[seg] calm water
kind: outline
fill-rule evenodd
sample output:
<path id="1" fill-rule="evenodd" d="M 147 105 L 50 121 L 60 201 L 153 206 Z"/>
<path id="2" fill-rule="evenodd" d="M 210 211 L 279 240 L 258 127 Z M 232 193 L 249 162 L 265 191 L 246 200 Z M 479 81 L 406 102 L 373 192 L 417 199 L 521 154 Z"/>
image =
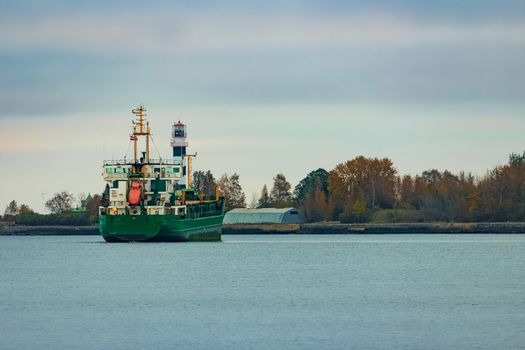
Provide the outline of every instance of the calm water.
<path id="1" fill-rule="evenodd" d="M 224 236 L 221 243 L 153 244 L 104 244 L 97 236 L 55 237 L 0 237 L 0 349 L 332 349 L 525 349 L 525 235 L 467 235 L 291 236 Z"/>

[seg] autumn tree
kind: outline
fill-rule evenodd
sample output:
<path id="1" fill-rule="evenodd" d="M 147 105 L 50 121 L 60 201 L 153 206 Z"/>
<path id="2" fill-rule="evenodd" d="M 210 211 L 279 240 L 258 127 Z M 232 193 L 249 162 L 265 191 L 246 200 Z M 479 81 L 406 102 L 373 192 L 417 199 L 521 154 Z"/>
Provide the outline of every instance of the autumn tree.
<path id="1" fill-rule="evenodd" d="M 495 221 L 525 221 L 525 161 L 524 163 L 525 156 L 511 154 L 509 157 L 509 164 L 496 167 L 487 173 L 479 182 L 478 186 L 479 204 L 481 216 L 484 220 Z"/>
<path id="2" fill-rule="evenodd" d="M 413 178 L 409 175 L 405 175 L 398 180 L 398 194 L 399 198 L 398 199 L 400 207 L 406 209 L 414 208 L 415 196 L 415 186 Z"/>
<path id="3" fill-rule="evenodd" d="M 267 208 L 271 206 L 271 203 L 270 198 L 266 184 L 262 187 L 261 194 L 258 201 L 257 208 Z"/>
<path id="4" fill-rule="evenodd" d="M 34 214 L 35 212 L 26 204 L 21 204 L 19 210 L 19 215 L 25 215 Z"/>
<path id="5" fill-rule="evenodd" d="M 437 194 L 442 212 L 447 221 L 456 221 L 461 220 L 463 214 L 461 210 L 461 203 L 460 199 L 461 191 L 461 184 L 458 176 L 455 175 L 448 171 L 444 171 L 441 176 L 441 180 L 438 185 Z"/>
<path id="6" fill-rule="evenodd" d="M 475 177 L 471 174 L 466 174 L 462 171 L 459 176 L 460 186 L 460 201 L 461 219 L 465 221 L 473 221 L 479 219 L 479 211 L 480 207 L 479 198 L 479 191 Z"/>
<path id="7" fill-rule="evenodd" d="M 466 175 L 462 171 L 458 176 L 446 170 L 442 172 L 436 169 L 432 169 L 423 172 L 420 176 L 416 176 L 412 184 L 412 192 L 401 185 L 402 200 L 413 208 L 420 210 L 424 213 L 425 220 L 434 221 L 438 220 L 451 221 L 471 221 L 477 216 L 478 206 L 478 193 L 474 177 L 471 175 Z"/>
<path id="8" fill-rule="evenodd" d="M 507 215 L 507 220 L 517 221 L 521 221 L 525 220 L 525 152 L 519 157 L 519 162 L 514 158 L 512 153 L 509 157 L 509 164 L 503 168 L 502 176 L 507 190 L 502 199 L 502 209 Z"/>
<path id="9" fill-rule="evenodd" d="M 448 221 L 470 221 L 474 220 L 478 217 L 479 207 L 479 194 L 476 181 L 473 175 L 460 172 L 457 176 L 448 171 L 441 172 L 436 169 L 424 171 L 421 175 L 413 177 L 406 175 L 398 180 L 397 190 L 399 198 L 397 208 L 415 210 L 420 210 L 424 213 L 423 217 L 429 221 L 443 220 Z"/>
<path id="10" fill-rule="evenodd" d="M 525 221 L 525 153 L 511 153 L 507 164 L 494 167 L 480 178 L 463 172 L 456 174 L 446 170 L 431 169 L 414 176 L 398 176 L 390 160 L 360 157 L 337 165 L 328 175 L 328 187 L 329 193 L 327 204 L 333 218 L 348 221 L 359 221 L 371 218 L 368 214 L 378 210 L 394 208 L 405 211 L 418 211 L 417 215 L 409 217 L 427 221 Z M 308 217 L 312 210 L 313 196 L 306 196 L 304 210 Z"/>
<path id="11" fill-rule="evenodd" d="M 274 181 L 273 186 L 270 193 L 270 200 L 272 207 L 279 208 L 283 208 L 288 207 L 292 205 L 292 200 L 290 189 L 291 191 L 291 185 L 283 174 L 279 173 L 274 177 Z"/>
<path id="12" fill-rule="evenodd" d="M 102 196 L 98 194 L 96 194 L 92 196 L 92 197 L 86 204 L 86 211 L 88 214 L 91 221 L 91 222 L 95 222 L 98 221 L 99 213 L 99 208 L 102 204 Z"/>
<path id="13" fill-rule="evenodd" d="M 44 204 L 50 211 L 50 212 L 56 214 L 60 214 L 71 210 L 74 198 L 72 194 L 66 191 L 64 191 L 56 194 Z"/>
<path id="14" fill-rule="evenodd" d="M 505 182 L 503 180 L 503 167 L 498 166 L 487 173 L 480 181 L 478 185 L 480 196 L 480 200 L 482 204 L 481 212 L 483 217 L 490 221 L 498 221 L 502 220 L 504 216 L 502 212 L 502 208 L 504 195 L 507 191 Z"/>
<path id="15" fill-rule="evenodd" d="M 229 198 L 230 196 L 230 189 L 229 178 L 227 174 L 225 173 L 220 177 L 218 181 L 218 185 L 220 189 L 222 195 L 225 199 L 225 200 Z"/>
<path id="16" fill-rule="evenodd" d="M 330 196 L 333 203 L 333 213 L 335 218 L 340 218 L 351 221 L 359 221 L 364 219 L 364 214 L 369 210 L 384 208 L 393 208 L 396 198 L 395 186 L 397 170 L 394 168 L 391 160 L 387 158 L 380 159 L 376 158 L 367 158 L 360 156 L 348 161 L 337 165 L 328 175 L 328 187 Z"/>

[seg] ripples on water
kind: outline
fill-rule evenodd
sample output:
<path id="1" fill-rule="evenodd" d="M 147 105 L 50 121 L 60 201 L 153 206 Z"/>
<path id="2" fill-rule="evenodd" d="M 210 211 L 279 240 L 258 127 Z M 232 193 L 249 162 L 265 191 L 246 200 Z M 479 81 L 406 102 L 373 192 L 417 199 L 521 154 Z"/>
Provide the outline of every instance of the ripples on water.
<path id="1" fill-rule="evenodd" d="M 223 236 L 223 243 L 106 244 L 97 236 L 45 237 L 0 237 L 0 349 L 350 349 L 524 349 L 525 340 L 525 235 L 368 235 L 290 236 Z"/>

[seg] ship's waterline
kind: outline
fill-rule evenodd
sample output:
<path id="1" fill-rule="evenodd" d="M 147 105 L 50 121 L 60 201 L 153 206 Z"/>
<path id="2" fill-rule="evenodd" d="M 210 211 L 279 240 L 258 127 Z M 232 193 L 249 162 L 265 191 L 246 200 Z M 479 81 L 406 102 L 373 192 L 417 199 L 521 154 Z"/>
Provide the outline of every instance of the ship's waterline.
<path id="1" fill-rule="evenodd" d="M 169 215 L 162 215 L 155 216 L 139 215 L 135 216 L 129 215 L 121 215 L 117 216 L 101 216 L 99 229 L 101 234 L 106 241 L 114 242 L 123 241 L 170 241 L 174 242 L 195 241 L 220 241 L 223 215 L 204 217 L 192 219 L 181 219 L 175 216 Z"/>

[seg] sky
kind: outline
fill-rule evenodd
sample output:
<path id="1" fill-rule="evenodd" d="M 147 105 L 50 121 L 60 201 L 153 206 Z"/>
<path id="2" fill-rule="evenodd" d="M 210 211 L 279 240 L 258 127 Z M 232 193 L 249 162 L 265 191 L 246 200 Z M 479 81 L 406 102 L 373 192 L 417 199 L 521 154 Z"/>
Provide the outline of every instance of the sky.
<path id="1" fill-rule="evenodd" d="M 0 205 L 3 209 L 12 198 L 44 213 L 44 202 L 56 192 L 99 193 L 105 188 L 101 175 L 102 160 L 128 157 L 131 109 L 142 103 L 147 108 L 155 143 L 153 154 L 168 157 L 171 125 L 179 119 L 188 125 L 190 151 L 198 153 L 194 169 L 210 170 L 216 175 L 238 173 L 248 201 L 278 173 L 283 173 L 294 187 L 307 173 L 320 167 L 328 170 L 359 155 L 391 158 L 399 173 L 415 175 L 431 168 L 484 175 L 488 169 L 507 162 L 508 153 L 525 151 L 525 2 L 521 0 L 365 1 L 122 1 L 0 0 Z"/>

